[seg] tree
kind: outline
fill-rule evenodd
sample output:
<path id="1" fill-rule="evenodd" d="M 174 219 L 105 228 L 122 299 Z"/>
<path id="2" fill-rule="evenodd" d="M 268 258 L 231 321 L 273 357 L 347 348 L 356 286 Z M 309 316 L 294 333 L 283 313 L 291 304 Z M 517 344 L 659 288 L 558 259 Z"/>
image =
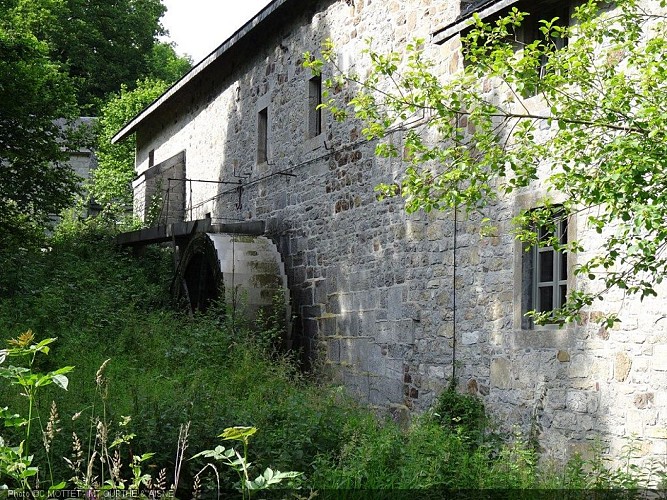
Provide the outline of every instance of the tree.
<path id="1" fill-rule="evenodd" d="M 158 35 L 165 33 L 159 21 L 165 10 L 160 0 L 66 0 L 68 19 L 62 19 L 58 29 L 52 36 L 53 55 L 68 66 L 71 76 L 77 80 L 79 104 L 93 107 L 111 93 L 118 91 L 122 84 L 133 84 L 137 79 L 147 76 L 147 58 L 151 51 Z"/>
<path id="2" fill-rule="evenodd" d="M 496 22 L 485 22 L 475 16 L 475 24 L 462 41 L 466 65 L 455 75 L 437 77 L 438 66 L 426 58 L 420 40 L 408 46 L 404 56 L 397 53 L 383 54 L 368 48 L 371 66 L 368 78 L 337 72 L 327 85 L 356 87 L 354 97 L 343 105 L 330 95 L 324 105 L 340 120 L 351 114 L 364 121 L 366 138 L 380 141 L 375 152 L 382 157 L 404 155 L 405 169 L 397 184 L 377 187 L 385 195 L 403 195 L 407 212 L 453 209 L 478 210 L 541 179 L 552 192 L 564 196 L 563 208 L 568 215 L 578 213 L 604 240 L 599 253 L 577 267 L 577 276 L 601 282 L 596 291 L 573 290 L 558 313 L 535 314 L 536 322 L 578 320 L 580 311 L 614 287 L 642 297 L 656 294 L 655 288 L 667 271 L 667 30 L 661 13 L 666 1 L 652 1 L 647 11 L 635 0 L 600 1 L 590 0 L 574 10 L 575 24 L 563 27 L 557 18 L 540 21 L 540 38 L 518 47 L 517 30 L 529 14 L 514 9 Z M 552 224 L 554 211 L 547 199 L 543 209 L 522 212 L 516 220 L 518 237 L 530 245 L 537 244 L 536 227 Z M 326 42 L 321 59 L 306 53 L 306 65 L 317 73 L 336 61 L 332 43 Z M 551 240 L 547 243 L 571 253 L 590 249 L 581 241 L 560 242 Z M 383 139 L 397 130 L 404 134 L 402 152 Z M 605 318 L 609 325 L 618 320 L 614 315 Z"/>
<path id="3" fill-rule="evenodd" d="M 189 57 L 178 56 L 176 53 L 172 44 L 163 42 L 159 42 L 154 44 L 150 54 L 147 57 L 148 66 L 146 76 L 152 79 L 162 80 L 167 83 L 174 83 L 190 70 L 192 63 Z"/>
<path id="4" fill-rule="evenodd" d="M 35 235 L 48 214 L 55 214 L 72 203 L 80 181 L 66 163 L 68 149 L 78 149 L 72 129 L 66 122 L 83 113 L 95 112 L 109 93 L 120 91 L 124 93 L 136 85 L 137 78 L 153 74 L 169 82 L 175 81 L 190 68 L 190 60 L 176 55 L 172 45 L 157 41 L 156 36 L 165 32 L 158 21 L 165 9 L 160 0 L 6 0 L 0 4 L 0 123 L 2 176 L 0 182 L 1 219 L 7 227 L 25 228 L 30 224 Z M 101 147 L 103 158 L 108 158 L 108 144 Z"/>
<path id="5" fill-rule="evenodd" d="M 136 81 L 149 77 L 173 82 L 190 68 L 190 59 L 177 55 L 170 44 L 157 41 L 158 36 L 167 34 L 159 21 L 166 9 L 159 0 L 15 0 L 22 23 L 41 40 L 48 44 L 51 58 L 64 66 L 76 84 L 78 103 L 85 114 L 96 114 L 108 96 L 120 90 L 122 83 L 132 88 Z"/>
<path id="6" fill-rule="evenodd" d="M 36 251 L 44 245 L 45 228 L 51 216 L 72 205 L 82 182 L 70 168 L 68 151 L 77 150 L 81 144 L 92 145 L 90 134 L 84 136 L 73 126 L 75 117 L 95 110 L 108 92 L 119 90 L 123 82 L 133 85 L 137 77 L 155 73 L 162 78 L 176 80 L 191 66 L 189 60 L 176 55 L 171 45 L 157 42 L 156 36 L 164 31 L 158 21 L 164 10 L 159 0 L 122 0 L 109 2 L 81 0 L 2 0 L 0 6 L 0 263 L 5 270 L 0 281 L 0 293 L 18 289 L 27 253 Z"/>
<path id="7" fill-rule="evenodd" d="M 23 27 L 11 2 L 3 2 L 0 6 L 0 200 L 0 223 L 8 230 L 20 215 L 32 221 L 42 221 L 50 214 L 56 213 L 69 204 L 77 187 L 77 177 L 65 162 L 65 151 L 69 144 L 68 126 L 63 126 L 63 121 L 74 116 L 76 111 L 74 90 L 71 81 L 58 64 L 49 59 L 49 47 Z"/>
<path id="8" fill-rule="evenodd" d="M 111 144 L 111 138 L 130 120 L 161 95 L 169 86 L 165 81 L 146 79 L 139 82 L 134 90 L 129 90 L 126 86 L 122 86 L 120 92 L 108 101 L 102 109 L 98 124 L 98 168 L 94 171 L 90 194 L 112 215 L 123 212 L 132 202 L 131 182 L 135 175 L 134 160 L 134 153 L 135 145 L 133 140 L 126 140 L 118 144 Z"/>

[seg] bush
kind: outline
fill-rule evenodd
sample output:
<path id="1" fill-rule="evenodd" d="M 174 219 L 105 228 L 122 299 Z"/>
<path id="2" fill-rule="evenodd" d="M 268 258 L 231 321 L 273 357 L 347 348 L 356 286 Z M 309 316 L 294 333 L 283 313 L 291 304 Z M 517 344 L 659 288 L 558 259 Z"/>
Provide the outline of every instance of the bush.
<path id="1" fill-rule="evenodd" d="M 168 289 L 172 256 L 158 248 L 149 249 L 140 259 L 114 247 L 109 230 L 84 221 L 74 221 L 58 230 L 46 250 L 25 253 L 24 270 L 16 280 L 22 293 L 4 295 L 0 301 L 0 325 L 5 341 L 31 328 L 41 338 L 59 338 L 56 347 L 48 357 L 35 359 L 34 370 L 45 374 L 64 366 L 75 365 L 66 393 L 47 385 L 34 400 L 36 413 L 46 423 L 53 412 L 52 400 L 57 402 L 59 437 L 49 445 L 54 480 L 72 477 L 72 471 L 62 457 L 72 459 L 72 432 L 80 437 L 79 451 L 86 451 L 96 439 L 98 423 L 102 420 L 113 437 L 137 435 L 123 442 L 124 473 L 129 475 L 128 462 L 133 456 L 144 457 L 143 470 L 174 471 L 176 449 L 182 423 L 191 422 L 185 458 L 212 447 L 223 429 L 234 426 L 257 427 L 248 458 L 252 463 L 305 473 L 304 486 L 319 490 L 358 489 L 457 489 L 553 487 L 632 487 L 662 472 L 637 470 L 630 462 L 624 470 L 612 470 L 599 455 L 590 461 L 574 460 L 563 471 L 539 469 L 536 452 L 518 434 L 503 440 L 485 431 L 488 421 L 481 400 L 448 389 L 440 396 L 433 411 L 418 419 L 406 431 L 351 403 L 340 389 L 314 384 L 301 374 L 292 358 L 276 349 L 276 324 L 261 332 L 249 324 L 231 323 L 223 305 L 212 306 L 206 314 L 182 315 L 170 310 Z M 205 463 L 204 457 L 184 461 L 180 481 L 184 495 L 189 496 L 194 476 Z M 10 387 L 0 385 L 0 397 L 9 411 L 27 415 L 26 398 L 15 395 Z M 32 433 L 30 447 L 36 465 L 47 461 L 39 433 Z M 221 471 L 222 484 L 231 485 L 237 478 L 232 470 Z M 2 432 L 8 443 L 20 442 L 20 434 L 13 436 L 9 431 Z M 99 383 L 102 364 L 104 384 Z"/>
<path id="2" fill-rule="evenodd" d="M 488 422 L 482 400 L 474 395 L 457 393 L 454 384 L 450 384 L 448 388 L 439 396 L 434 406 L 433 411 L 434 418 L 444 429 L 461 434 L 470 444 L 479 444 L 483 439 Z"/>
<path id="3" fill-rule="evenodd" d="M 446 428 L 427 416 L 419 419 L 406 431 L 401 431 L 395 423 L 390 421 L 378 421 L 370 416 L 345 428 L 345 444 L 340 454 L 320 458 L 313 481 L 313 488 L 327 490 L 349 489 L 380 490 L 427 489 L 438 490 L 494 488 L 525 488 L 535 484 L 533 453 L 519 440 L 504 445 L 499 449 L 486 444 L 470 447 L 470 438 L 461 432 Z"/>

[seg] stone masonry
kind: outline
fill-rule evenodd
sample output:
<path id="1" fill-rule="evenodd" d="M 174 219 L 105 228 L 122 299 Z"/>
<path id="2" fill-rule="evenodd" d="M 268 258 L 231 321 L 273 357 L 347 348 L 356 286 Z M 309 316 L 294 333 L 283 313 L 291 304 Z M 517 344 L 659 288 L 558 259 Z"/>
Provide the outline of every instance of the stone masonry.
<path id="1" fill-rule="evenodd" d="M 185 219 L 198 219 L 209 213 L 214 221 L 262 220 L 284 259 L 294 311 L 298 315 L 296 343 L 360 399 L 402 418 L 412 410 L 425 411 L 454 375 L 460 390 L 480 395 L 502 425 L 516 424 L 538 436 L 545 449 L 558 458 L 576 451 L 586 452 L 598 437 L 612 456 L 618 456 L 627 436 L 638 436 L 643 458 L 664 456 L 667 451 L 667 324 L 664 294 L 640 303 L 616 295 L 589 312 L 585 323 L 564 328 L 521 329 L 521 247 L 510 232 L 510 218 L 545 194 L 539 184 L 514 198 L 502 200 L 488 212 L 498 228 L 497 237 L 480 237 L 478 218 L 446 212 L 406 215 L 399 199 L 376 200 L 375 184 L 395 182 L 402 168 L 400 159 L 382 160 L 374 158 L 374 145 L 364 142 L 358 122 L 337 122 L 324 113 L 321 135 L 309 136 L 308 88 L 312 75 L 301 67 L 304 51 L 316 52 L 325 38 L 334 40 L 340 65 L 363 75 L 365 39 L 372 38 L 377 47 L 399 50 L 415 36 L 428 40 L 431 33 L 457 19 L 461 7 L 457 1 L 285 0 L 273 2 L 275 9 L 258 18 L 253 28 L 195 68 L 191 81 L 137 122 L 137 171 L 147 172 L 150 151 L 156 165 L 184 152 L 186 178 L 219 181 L 225 184 L 193 182 L 192 194 L 185 194 Z M 439 72 L 455 71 L 460 64 L 458 36 L 443 45 L 428 45 L 429 56 L 439 62 Z M 267 118 L 267 161 L 258 162 L 258 129 L 263 109 Z M 592 321 L 603 312 L 621 312 L 621 325 L 609 331 Z M 577 237 L 591 241 L 598 237 L 580 218 L 569 226 Z M 136 189 L 138 213 L 142 213 L 148 200 Z M 570 268 L 569 285 L 575 285 Z"/>

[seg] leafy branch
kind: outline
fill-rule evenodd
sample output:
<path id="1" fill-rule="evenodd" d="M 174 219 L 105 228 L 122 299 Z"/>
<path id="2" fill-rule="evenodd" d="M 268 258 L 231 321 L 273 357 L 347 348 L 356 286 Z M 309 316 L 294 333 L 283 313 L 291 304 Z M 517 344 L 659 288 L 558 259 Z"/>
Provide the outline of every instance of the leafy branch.
<path id="1" fill-rule="evenodd" d="M 642 298 L 653 296 L 667 269 L 667 84 L 667 30 L 664 16 L 654 4 L 650 11 L 641 9 L 636 0 L 617 0 L 612 3 L 588 0 L 574 10 L 572 25 L 564 26 L 558 18 L 539 21 L 539 38 L 519 44 L 518 31 L 529 15 L 514 8 L 498 20 L 487 22 L 476 16 L 469 32 L 460 38 L 465 62 L 457 72 L 443 75 L 440 67 L 427 57 L 428 48 L 421 39 L 407 45 L 405 53 L 378 53 L 370 40 L 365 51 L 371 67 L 363 79 L 336 66 L 336 52 L 332 40 L 324 42 L 320 56 L 304 53 L 304 67 L 330 76 L 324 81 L 328 89 L 321 107 L 329 110 L 337 120 L 361 119 L 366 139 L 377 140 L 376 155 L 402 158 L 404 169 L 398 180 L 376 186 L 382 196 L 403 196 L 407 212 L 461 209 L 472 212 L 497 203 L 518 192 L 534 189 L 538 183 L 546 187 L 546 202 L 558 198 L 567 214 L 576 214 L 585 224 L 582 230 L 599 234 L 600 244 L 593 247 L 586 240 L 569 242 L 568 253 L 594 252 L 593 256 L 578 264 L 574 274 L 600 284 L 569 291 L 567 301 L 555 316 L 534 314 L 537 321 L 581 321 L 581 312 L 614 289 Z M 549 223 L 550 211 L 537 211 L 529 226 L 521 225 L 527 212 L 523 210 L 516 219 L 516 237 L 529 246 L 536 243 L 535 229 Z M 601 319 L 609 326 L 618 321 L 618 315 L 611 314 Z"/>

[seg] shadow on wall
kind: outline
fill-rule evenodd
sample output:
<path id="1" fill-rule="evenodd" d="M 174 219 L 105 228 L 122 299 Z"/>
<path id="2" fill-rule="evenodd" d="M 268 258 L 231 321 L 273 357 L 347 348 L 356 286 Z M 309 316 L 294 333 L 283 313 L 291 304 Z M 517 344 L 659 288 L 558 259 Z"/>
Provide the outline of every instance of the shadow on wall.
<path id="1" fill-rule="evenodd" d="M 224 92 L 229 95 L 219 178 L 241 182 L 239 186 L 220 185 L 208 204 L 214 221 L 234 219 L 266 221 L 268 235 L 274 240 L 284 260 L 296 319 L 293 329 L 294 348 L 302 351 L 304 365 L 308 367 L 317 349 L 311 325 L 316 314 L 314 296 L 318 284 L 326 279 L 319 264 L 313 261 L 314 250 L 309 239 L 320 233 L 313 224 L 320 226 L 327 220 L 327 201 L 322 199 L 325 189 L 321 173 L 329 170 L 325 160 L 330 155 L 324 146 L 325 139 L 332 140 L 324 133 L 310 137 L 308 127 L 308 85 L 311 77 L 302 66 L 302 52 L 315 49 L 330 35 L 324 26 L 318 31 L 309 31 L 312 19 L 320 15 L 314 7 L 310 12 L 301 12 L 298 23 L 282 22 L 279 16 L 261 35 L 261 40 L 252 40 L 246 43 L 247 57 L 239 57 L 236 73 L 226 81 Z M 294 11 L 282 13 L 288 17 L 294 16 Z"/>
<path id="2" fill-rule="evenodd" d="M 638 346 L 615 332 L 597 332 L 592 324 L 560 330 L 521 330 L 514 320 L 517 249 L 508 224 L 515 208 L 510 199 L 494 208 L 500 236 L 480 240 L 478 219 L 458 217 L 455 239 L 453 213 L 405 215 L 400 200 L 376 201 L 373 187 L 379 182 L 393 182 L 402 168 L 398 160 L 375 160 L 372 145 L 364 142 L 356 122 L 335 123 L 325 114 L 321 133 L 312 135 L 308 109 L 311 76 L 300 65 L 304 50 L 316 51 L 321 41 L 332 35 L 326 16 L 314 9 L 301 14 L 298 22 L 283 22 L 279 15 L 260 41 L 252 39 L 230 65 L 236 69 L 232 76 L 220 76 L 223 97 L 213 84 L 201 91 L 199 109 L 188 118 L 194 122 L 215 99 L 226 99 L 226 117 L 212 127 L 218 143 L 210 178 L 241 185 L 213 184 L 194 193 L 188 203 L 196 219 L 209 212 L 214 222 L 233 220 L 266 220 L 267 230 L 284 259 L 295 315 L 294 346 L 303 352 L 305 365 L 316 359 L 329 367 L 338 379 L 367 402 L 396 411 L 427 408 L 454 373 L 461 389 L 479 394 L 503 422 L 522 424 L 552 449 L 568 452 L 587 449 L 597 435 L 614 450 L 624 435 L 636 428 L 644 432 L 658 419 L 650 374 L 658 375 Z M 207 147 L 201 146 L 194 161 L 204 161 Z M 340 2 L 330 9 L 355 9 Z"/>

